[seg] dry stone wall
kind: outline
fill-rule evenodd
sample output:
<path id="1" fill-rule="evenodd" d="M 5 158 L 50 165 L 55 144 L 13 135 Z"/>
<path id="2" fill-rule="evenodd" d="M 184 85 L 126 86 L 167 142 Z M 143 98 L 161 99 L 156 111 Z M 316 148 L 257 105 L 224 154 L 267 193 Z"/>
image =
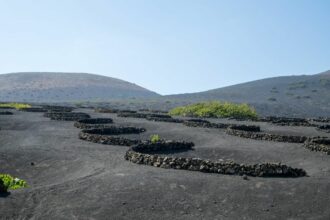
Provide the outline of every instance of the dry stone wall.
<path id="1" fill-rule="evenodd" d="M 141 140 L 135 139 L 130 139 L 116 136 L 116 135 L 125 134 L 138 134 L 143 132 L 147 130 L 143 128 L 129 127 L 117 127 L 113 126 L 113 127 L 104 128 L 100 129 L 93 129 L 83 130 L 79 133 L 79 137 L 80 139 L 96 143 L 112 145 L 129 146 L 135 145 L 136 144 L 141 143 Z"/>
<path id="2" fill-rule="evenodd" d="M 52 120 L 72 121 L 77 121 L 82 119 L 86 119 L 90 118 L 90 115 L 85 113 L 77 112 L 48 112 L 44 114 L 44 117 L 47 117 L 51 119 Z"/>
<path id="3" fill-rule="evenodd" d="M 261 163 L 249 165 L 236 163 L 232 161 L 222 162 L 215 162 L 198 158 L 170 157 L 149 153 L 155 153 L 165 151 L 191 150 L 193 146 L 193 143 L 186 142 L 166 141 L 162 141 L 157 143 L 145 142 L 141 143 L 130 148 L 125 155 L 125 159 L 134 163 L 164 168 L 180 169 L 184 170 L 223 174 L 234 175 L 244 175 L 264 177 L 301 177 L 306 175 L 306 172 L 302 169 L 294 168 L 278 163 Z"/>
<path id="4" fill-rule="evenodd" d="M 296 136 L 284 135 L 272 134 L 260 132 L 254 132 L 246 131 L 231 129 L 227 129 L 226 132 L 227 134 L 245 138 L 248 138 L 258 140 L 275 141 L 279 142 L 298 143 L 304 143 L 307 139 L 307 137 L 305 136 Z"/>
<path id="5" fill-rule="evenodd" d="M 304 144 L 304 146 L 308 149 L 312 151 L 318 151 L 326 153 L 328 155 L 330 155 L 330 138 L 324 137 L 316 137 L 312 138 L 308 138 Z"/>

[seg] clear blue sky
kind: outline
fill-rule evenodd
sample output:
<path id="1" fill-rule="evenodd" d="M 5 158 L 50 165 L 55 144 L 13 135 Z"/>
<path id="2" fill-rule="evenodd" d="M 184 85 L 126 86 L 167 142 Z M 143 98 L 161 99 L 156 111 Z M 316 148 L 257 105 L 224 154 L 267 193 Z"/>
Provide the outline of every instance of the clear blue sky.
<path id="1" fill-rule="evenodd" d="M 27 71 L 58 71 L 95 73 L 120 78 L 137 84 L 162 94 L 168 94 L 201 91 L 272 76 L 299 74 L 312 74 L 330 69 L 330 0 L 323 0 L 266 0 L 223 1 L 219 0 L 49 0 L 0 0 L 0 73 Z"/>

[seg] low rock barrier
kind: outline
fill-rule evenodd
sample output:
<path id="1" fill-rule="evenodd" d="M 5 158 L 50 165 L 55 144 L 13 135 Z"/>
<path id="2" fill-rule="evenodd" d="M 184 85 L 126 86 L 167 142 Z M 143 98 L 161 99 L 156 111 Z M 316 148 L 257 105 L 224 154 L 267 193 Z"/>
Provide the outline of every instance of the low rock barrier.
<path id="1" fill-rule="evenodd" d="M 150 121 L 163 122 L 167 122 L 178 123 L 182 123 L 185 121 L 181 119 L 170 118 L 166 118 L 152 117 L 147 117 L 146 119 Z"/>
<path id="2" fill-rule="evenodd" d="M 314 126 L 314 125 L 310 123 L 308 119 L 302 118 L 296 118 L 278 117 L 273 116 L 269 117 L 261 118 L 258 120 L 264 122 L 269 122 L 276 125 L 283 126 Z"/>
<path id="3" fill-rule="evenodd" d="M 260 132 L 260 126 L 254 125 L 250 125 L 234 124 L 216 123 L 212 123 L 206 120 L 200 119 L 191 119 L 183 122 L 184 125 L 191 127 L 195 127 L 212 128 L 225 129 L 230 128 L 235 130 L 239 130 L 256 132 Z"/>
<path id="4" fill-rule="evenodd" d="M 4 194 L 7 193 L 7 188 L 4 183 L 2 179 L 0 179 L 0 194 Z"/>
<path id="5" fill-rule="evenodd" d="M 29 112 L 48 112 L 48 110 L 43 108 L 32 107 L 30 108 L 24 108 L 20 109 L 20 111 Z"/>
<path id="6" fill-rule="evenodd" d="M 94 110 L 96 111 L 94 112 L 103 113 L 116 113 L 120 110 L 116 109 L 108 109 L 102 108 L 98 108 Z"/>
<path id="7" fill-rule="evenodd" d="M 216 123 L 212 123 L 206 120 L 200 119 L 191 119 L 183 122 L 184 125 L 191 127 L 195 127 L 212 128 L 217 128 L 224 129 L 228 127 L 229 125 L 230 124 Z"/>
<path id="8" fill-rule="evenodd" d="M 150 117 L 157 118 L 155 117 L 160 118 L 171 118 L 171 116 L 162 114 L 145 113 L 133 113 L 121 112 L 116 115 L 119 117 L 123 117 L 140 118 L 146 118 Z"/>
<path id="9" fill-rule="evenodd" d="M 74 126 L 81 129 L 101 128 L 104 128 L 109 127 L 104 125 L 108 124 L 112 124 L 113 122 L 114 121 L 110 118 L 90 118 L 88 119 L 82 119 L 74 123 Z"/>
<path id="10" fill-rule="evenodd" d="M 317 122 L 330 123 L 330 118 L 328 117 L 321 117 L 317 118 L 310 119 Z"/>
<path id="11" fill-rule="evenodd" d="M 193 143 L 186 142 L 164 141 L 156 143 L 151 143 L 150 141 L 141 143 L 130 148 L 125 155 L 125 159 L 134 163 L 169 169 L 179 169 L 193 171 L 197 171 L 209 173 L 213 173 L 233 175 L 244 175 L 264 177 L 301 177 L 306 175 L 306 172 L 302 169 L 293 168 L 279 163 L 261 163 L 249 165 L 234 163 L 233 161 L 221 162 L 214 162 L 209 160 L 205 160 L 197 158 L 170 157 L 154 154 L 149 154 L 152 153 L 166 151 L 191 150 L 193 146 Z"/>
<path id="12" fill-rule="evenodd" d="M 317 128 L 318 130 L 330 133 L 330 124 L 326 124 L 328 125 L 323 125 L 317 126 Z"/>
<path id="13" fill-rule="evenodd" d="M 141 140 L 131 139 L 126 138 L 122 137 L 114 136 L 112 135 L 129 134 L 138 134 L 143 132 L 147 130 L 143 128 L 129 127 L 116 127 L 112 126 L 114 127 L 110 127 L 99 129 L 93 129 L 83 130 L 79 133 L 79 137 L 80 139 L 96 143 L 112 145 L 129 146 L 135 145 L 136 144 L 141 143 Z"/>
<path id="14" fill-rule="evenodd" d="M 229 125 L 228 128 L 230 129 L 237 130 L 246 131 L 255 132 L 259 132 L 261 131 L 260 126 L 254 125 L 247 125 L 235 124 L 231 124 L 233 125 Z"/>
<path id="15" fill-rule="evenodd" d="M 13 115 L 13 112 L 7 111 L 0 111 L 0 115 Z"/>
<path id="16" fill-rule="evenodd" d="M 62 106 L 55 106 L 49 105 L 45 105 L 41 107 L 44 109 L 45 109 L 50 112 L 70 112 L 74 110 L 75 109 L 74 107 Z"/>
<path id="17" fill-rule="evenodd" d="M 304 143 L 307 139 L 307 137 L 305 136 L 296 136 L 284 135 L 272 134 L 260 132 L 254 132 L 246 131 L 231 129 L 227 129 L 226 132 L 227 134 L 236 136 L 244 138 L 248 138 L 258 140 L 263 140 L 280 142 L 297 143 Z"/>
<path id="18" fill-rule="evenodd" d="M 82 119 L 86 119 L 90 118 L 90 115 L 85 113 L 77 112 L 46 112 L 48 113 L 44 113 L 44 117 L 47 117 L 51 119 L 51 120 L 55 120 L 72 121 L 77 121 Z"/>
<path id="19" fill-rule="evenodd" d="M 315 137 L 313 138 L 308 138 L 304 144 L 305 145 L 303 146 L 312 151 L 318 151 L 326 153 L 328 155 L 330 155 L 330 138 L 324 137 Z"/>

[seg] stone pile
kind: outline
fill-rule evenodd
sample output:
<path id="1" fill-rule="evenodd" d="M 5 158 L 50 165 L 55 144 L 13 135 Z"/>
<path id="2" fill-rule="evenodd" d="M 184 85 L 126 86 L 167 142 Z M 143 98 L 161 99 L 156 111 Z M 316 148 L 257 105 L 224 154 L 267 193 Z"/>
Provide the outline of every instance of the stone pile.
<path id="1" fill-rule="evenodd" d="M 52 120 L 72 121 L 77 121 L 83 119 L 87 119 L 91 116 L 85 113 L 77 112 L 46 112 L 48 113 L 44 113 L 44 117 L 48 117 Z"/>
<path id="2" fill-rule="evenodd" d="M 99 129 L 91 129 L 83 130 L 79 133 L 79 137 L 80 139 L 96 143 L 112 145 L 131 146 L 137 144 L 142 142 L 139 140 L 134 139 L 130 139 L 122 137 L 115 136 L 113 135 L 128 134 L 138 134 L 143 132 L 147 130 L 143 128 L 129 127 L 118 127 L 112 126 L 114 127 L 110 127 Z"/>
<path id="3" fill-rule="evenodd" d="M 160 152 L 168 150 L 173 151 L 184 150 L 188 150 L 192 149 L 193 143 L 187 142 L 166 141 L 162 141 L 157 143 L 143 142 L 130 148 L 125 155 L 125 159 L 134 163 L 147 165 L 164 168 L 180 169 L 184 170 L 223 174 L 234 175 L 244 175 L 264 177 L 301 177 L 306 175 L 306 172 L 302 169 L 293 168 L 279 163 L 262 163 L 249 165 L 234 163 L 233 161 L 219 162 L 215 162 L 198 158 L 169 157 L 150 153 Z"/>
<path id="4" fill-rule="evenodd" d="M 312 138 L 308 138 L 304 144 L 305 145 L 303 146 L 312 151 L 318 151 L 326 153 L 328 155 L 330 155 L 330 138 L 326 137 L 314 137 Z"/>
<path id="5" fill-rule="evenodd" d="M 304 143 L 307 139 L 307 137 L 305 136 L 298 136 L 284 135 L 272 134 L 260 132 L 254 132 L 246 131 L 231 129 L 227 129 L 226 132 L 227 134 L 236 136 L 258 140 L 263 140 L 280 142 L 297 143 Z"/>
<path id="6" fill-rule="evenodd" d="M 88 119 L 82 119 L 74 123 L 74 126 L 81 129 L 101 128 L 104 128 L 109 127 L 105 124 L 112 124 L 113 122 L 114 121 L 110 118 L 90 118 Z"/>

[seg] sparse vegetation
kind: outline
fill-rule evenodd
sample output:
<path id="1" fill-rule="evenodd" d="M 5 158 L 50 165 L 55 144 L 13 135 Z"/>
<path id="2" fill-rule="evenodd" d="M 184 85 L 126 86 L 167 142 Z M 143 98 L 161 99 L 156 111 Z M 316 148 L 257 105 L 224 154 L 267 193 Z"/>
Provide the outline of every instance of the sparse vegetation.
<path id="1" fill-rule="evenodd" d="M 160 141 L 161 139 L 159 135 L 157 134 L 153 134 L 155 135 L 151 135 L 150 139 L 151 143 L 156 143 Z"/>
<path id="2" fill-rule="evenodd" d="M 0 174 L 0 178 L 3 182 L 4 186 L 6 190 L 13 190 L 26 187 L 28 186 L 26 182 L 26 181 L 10 176 L 12 175 L 6 174 Z"/>
<path id="3" fill-rule="evenodd" d="M 31 106 L 32 105 L 21 103 L 0 103 L 0 108 L 13 108 L 17 109 L 30 108 Z"/>
<path id="4" fill-rule="evenodd" d="M 226 102 L 213 101 L 211 102 L 203 102 L 185 106 L 177 107 L 171 110 L 169 114 L 173 116 L 181 116 L 202 117 L 206 117 L 223 118 L 227 117 L 246 118 L 257 118 L 257 114 L 254 108 L 253 108 L 247 104 L 237 104 Z"/>
<path id="5" fill-rule="evenodd" d="M 290 90 L 303 89 L 307 87 L 307 82 L 303 81 L 295 83 L 291 83 L 290 82 L 289 87 L 288 89 Z"/>

